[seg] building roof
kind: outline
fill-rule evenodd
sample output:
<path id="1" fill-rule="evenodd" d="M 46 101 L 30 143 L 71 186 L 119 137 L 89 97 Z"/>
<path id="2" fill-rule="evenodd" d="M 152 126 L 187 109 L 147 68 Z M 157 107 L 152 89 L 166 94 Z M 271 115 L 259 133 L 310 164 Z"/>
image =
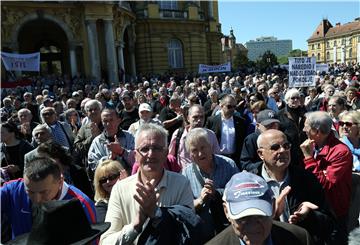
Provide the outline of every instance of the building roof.
<path id="1" fill-rule="evenodd" d="M 308 40 L 309 41 L 316 39 L 320 39 L 326 37 L 332 37 L 350 33 L 354 31 L 359 30 L 360 32 L 360 18 L 356 18 L 353 22 L 350 22 L 342 25 L 338 22 L 334 27 L 327 19 L 323 19 L 317 27 L 313 34 L 312 35 Z"/>

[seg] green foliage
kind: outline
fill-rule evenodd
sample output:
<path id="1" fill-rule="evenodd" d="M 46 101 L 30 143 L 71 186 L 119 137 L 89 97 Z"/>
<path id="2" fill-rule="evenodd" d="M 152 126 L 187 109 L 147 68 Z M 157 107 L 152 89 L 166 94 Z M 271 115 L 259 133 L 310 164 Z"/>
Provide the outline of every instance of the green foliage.
<path id="1" fill-rule="evenodd" d="M 261 56 L 259 60 L 256 61 L 256 67 L 259 71 L 263 73 L 263 72 L 267 72 L 272 67 L 276 65 L 278 65 L 277 57 L 272 52 L 268 50 Z"/>
<path id="2" fill-rule="evenodd" d="M 238 51 L 233 61 L 232 67 L 234 70 L 238 70 L 239 68 L 246 67 L 249 65 L 249 60 L 247 56 L 243 53 L 239 51 Z"/>

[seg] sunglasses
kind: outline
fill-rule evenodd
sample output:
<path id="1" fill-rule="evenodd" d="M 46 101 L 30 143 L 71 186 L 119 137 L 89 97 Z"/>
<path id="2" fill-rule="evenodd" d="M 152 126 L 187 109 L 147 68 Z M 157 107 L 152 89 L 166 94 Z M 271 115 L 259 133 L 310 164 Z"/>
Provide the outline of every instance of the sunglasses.
<path id="1" fill-rule="evenodd" d="M 338 122 L 341 127 L 343 127 L 345 125 L 348 127 L 352 127 L 354 124 L 357 125 L 357 123 L 347 122 L 340 121 Z"/>
<path id="2" fill-rule="evenodd" d="M 286 150 L 290 150 L 291 146 L 291 143 L 287 142 L 285 142 L 285 143 L 281 145 L 282 144 L 272 144 L 269 149 L 272 151 L 278 151 L 281 147 L 285 150 L 288 151 Z"/>
<path id="3" fill-rule="evenodd" d="M 292 97 L 289 99 L 294 100 L 299 100 L 301 98 L 299 97 Z"/>
<path id="4" fill-rule="evenodd" d="M 227 107 L 226 105 L 227 109 L 235 109 L 237 107 L 233 105 L 227 105 Z"/>
<path id="5" fill-rule="evenodd" d="M 46 112 L 42 113 L 42 116 L 50 116 L 56 114 L 53 112 Z"/>
<path id="6" fill-rule="evenodd" d="M 105 177 L 100 178 L 99 181 L 100 184 L 104 184 L 108 182 L 108 181 L 110 182 L 119 178 L 120 174 L 121 173 L 115 173 L 117 174 L 113 174 Z"/>

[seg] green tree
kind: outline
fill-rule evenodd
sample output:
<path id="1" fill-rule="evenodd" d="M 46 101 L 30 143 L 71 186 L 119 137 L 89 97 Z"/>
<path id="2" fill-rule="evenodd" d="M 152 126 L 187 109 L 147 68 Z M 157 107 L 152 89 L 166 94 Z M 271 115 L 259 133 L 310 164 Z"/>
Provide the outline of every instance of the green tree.
<path id="1" fill-rule="evenodd" d="M 259 60 L 257 60 L 256 65 L 257 69 L 261 71 L 259 72 L 268 72 L 273 66 L 278 65 L 277 57 L 272 52 L 268 50 L 261 56 Z"/>
<path id="2" fill-rule="evenodd" d="M 232 68 L 235 70 L 239 70 L 240 68 L 247 67 L 249 64 L 249 60 L 247 56 L 242 52 L 238 51 L 235 56 L 233 60 Z"/>

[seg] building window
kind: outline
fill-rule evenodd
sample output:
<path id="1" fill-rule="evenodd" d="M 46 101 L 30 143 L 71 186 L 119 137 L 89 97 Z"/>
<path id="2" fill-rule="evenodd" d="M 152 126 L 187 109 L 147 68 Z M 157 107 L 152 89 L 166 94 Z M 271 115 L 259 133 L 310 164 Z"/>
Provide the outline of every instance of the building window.
<path id="1" fill-rule="evenodd" d="M 171 68 L 183 68 L 183 54 L 182 45 L 180 41 L 175 39 L 173 39 L 169 41 L 168 46 L 168 56 L 169 64 Z"/>
<path id="2" fill-rule="evenodd" d="M 328 61 L 329 59 L 330 61 L 330 52 L 327 52 L 326 56 Z"/>
<path id="3" fill-rule="evenodd" d="M 330 48 L 330 43 L 331 42 L 327 41 L 327 48 Z"/>
<path id="4" fill-rule="evenodd" d="M 320 53 L 318 53 L 317 56 L 317 61 L 320 61 Z"/>
<path id="5" fill-rule="evenodd" d="M 176 10 L 178 9 L 177 2 L 178 1 L 158 1 L 160 9 L 172 10 Z"/>
<path id="6" fill-rule="evenodd" d="M 351 37 L 347 40 L 349 40 L 349 45 L 352 45 L 353 39 Z"/>
<path id="7" fill-rule="evenodd" d="M 312 48 L 313 51 L 314 49 L 314 45 L 313 43 L 311 48 Z"/>
<path id="8" fill-rule="evenodd" d="M 318 43 L 317 48 L 320 49 L 320 43 Z"/>
<path id="9" fill-rule="evenodd" d="M 348 52 L 349 52 L 348 55 L 349 58 L 352 58 L 352 48 L 350 48 Z"/>
<path id="10" fill-rule="evenodd" d="M 341 42 L 342 45 L 345 45 L 346 43 L 346 41 L 344 37 Z"/>
<path id="11" fill-rule="evenodd" d="M 335 39 L 334 42 L 334 46 L 337 46 L 337 43 Z"/>

